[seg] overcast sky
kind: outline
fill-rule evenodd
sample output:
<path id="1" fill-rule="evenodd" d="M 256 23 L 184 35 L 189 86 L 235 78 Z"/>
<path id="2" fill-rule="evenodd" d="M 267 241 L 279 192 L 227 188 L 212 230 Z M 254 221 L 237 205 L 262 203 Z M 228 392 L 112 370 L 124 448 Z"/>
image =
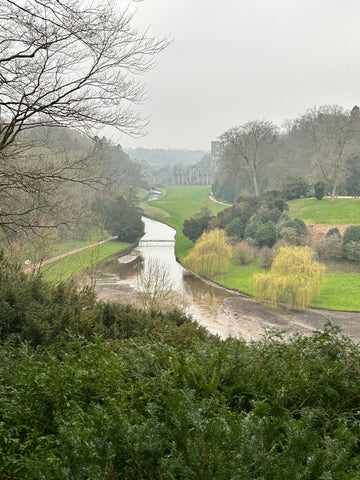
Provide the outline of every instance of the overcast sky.
<path id="1" fill-rule="evenodd" d="M 136 21 L 140 29 L 150 25 L 150 32 L 156 36 L 170 35 L 173 40 L 171 45 L 158 56 L 155 68 L 144 76 L 148 98 L 140 108 L 144 115 L 150 116 L 148 134 L 139 140 L 123 136 L 119 140 L 123 147 L 210 149 L 210 142 L 231 127 L 256 119 L 270 120 L 280 127 L 286 119 L 293 119 L 315 105 L 337 104 L 349 109 L 360 102 L 360 2 L 356 0 L 304 0 L 293 2 L 282 0 L 144 0 L 130 3 L 137 10 Z"/>

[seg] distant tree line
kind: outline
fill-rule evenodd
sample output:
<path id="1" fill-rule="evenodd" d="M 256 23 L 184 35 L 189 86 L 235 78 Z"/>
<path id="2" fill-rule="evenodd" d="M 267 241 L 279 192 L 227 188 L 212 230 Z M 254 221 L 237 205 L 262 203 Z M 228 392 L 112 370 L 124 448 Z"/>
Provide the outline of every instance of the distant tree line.
<path id="1" fill-rule="evenodd" d="M 252 195 L 259 196 L 269 190 L 281 190 L 286 199 L 297 198 L 304 196 L 320 195 L 320 190 L 331 196 L 332 202 L 338 194 L 354 196 L 360 196 L 360 114 L 357 105 L 350 111 L 334 104 L 311 109 L 293 121 L 288 121 L 282 130 L 266 120 L 256 120 L 228 130 L 219 137 L 222 150 L 222 156 L 212 188 L 215 197 L 232 203 L 240 195 Z"/>

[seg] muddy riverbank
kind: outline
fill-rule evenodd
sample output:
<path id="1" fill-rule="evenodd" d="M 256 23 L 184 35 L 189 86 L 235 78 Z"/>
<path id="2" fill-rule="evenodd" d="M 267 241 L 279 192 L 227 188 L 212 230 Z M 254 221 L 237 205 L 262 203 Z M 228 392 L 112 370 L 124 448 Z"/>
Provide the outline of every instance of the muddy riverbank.
<path id="1" fill-rule="evenodd" d="M 198 323 L 207 328 L 210 332 L 218 335 L 224 339 L 228 337 L 243 338 L 247 341 L 256 340 L 262 337 L 268 329 L 275 329 L 282 333 L 285 339 L 296 333 L 308 335 L 317 330 L 323 330 L 325 325 L 329 322 L 340 327 L 343 333 L 350 337 L 355 342 L 360 342 L 360 312 L 344 312 L 315 309 L 292 311 L 285 309 L 276 309 L 265 306 L 249 298 L 232 293 L 219 287 L 223 292 L 223 299 L 216 298 L 211 301 L 205 295 L 202 302 L 190 303 L 184 308 Z M 131 281 L 118 280 L 114 276 L 112 280 L 97 286 L 98 298 L 105 301 L 112 301 L 140 307 L 135 287 Z"/>

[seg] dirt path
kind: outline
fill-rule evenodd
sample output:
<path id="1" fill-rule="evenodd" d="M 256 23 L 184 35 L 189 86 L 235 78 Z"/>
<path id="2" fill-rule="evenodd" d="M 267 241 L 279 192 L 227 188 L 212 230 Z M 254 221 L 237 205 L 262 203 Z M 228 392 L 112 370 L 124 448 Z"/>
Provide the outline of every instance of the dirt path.
<path id="1" fill-rule="evenodd" d="M 223 205 L 230 207 L 232 205 L 227 203 L 226 203 L 216 200 L 213 196 L 211 192 L 208 197 L 209 199 L 215 203 Z"/>
<path id="2" fill-rule="evenodd" d="M 45 260 L 40 263 L 33 265 L 32 265 L 25 269 L 25 273 L 28 273 L 39 268 L 50 264 L 79 252 L 88 249 L 108 242 L 117 238 L 116 236 L 113 236 L 98 242 L 88 245 L 63 253 Z"/>

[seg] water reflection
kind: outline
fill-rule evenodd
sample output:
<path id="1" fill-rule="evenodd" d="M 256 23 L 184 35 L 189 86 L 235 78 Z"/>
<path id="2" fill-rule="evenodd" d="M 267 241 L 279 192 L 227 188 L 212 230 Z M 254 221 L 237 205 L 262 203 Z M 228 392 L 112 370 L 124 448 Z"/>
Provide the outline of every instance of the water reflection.
<path id="1" fill-rule="evenodd" d="M 172 284 L 178 292 L 185 295 L 189 300 L 191 313 L 196 320 L 207 325 L 210 315 L 212 322 L 220 321 L 223 309 L 222 303 L 224 299 L 230 296 L 225 290 L 213 286 L 201 280 L 185 269 L 177 262 L 174 251 L 175 235 L 175 230 L 168 226 L 157 221 L 144 217 L 145 233 L 136 249 L 138 255 L 136 259 L 130 263 L 121 263 L 121 258 L 114 257 L 100 263 L 97 273 L 96 286 L 98 293 L 102 293 L 106 290 L 118 290 L 128 286 L 136 290 L 138 275 L 147 270 L 147 265 L 151 262 L 157 262 L 167 269 Z M 216 329 L 210 329 L 217 333 Z"/>

